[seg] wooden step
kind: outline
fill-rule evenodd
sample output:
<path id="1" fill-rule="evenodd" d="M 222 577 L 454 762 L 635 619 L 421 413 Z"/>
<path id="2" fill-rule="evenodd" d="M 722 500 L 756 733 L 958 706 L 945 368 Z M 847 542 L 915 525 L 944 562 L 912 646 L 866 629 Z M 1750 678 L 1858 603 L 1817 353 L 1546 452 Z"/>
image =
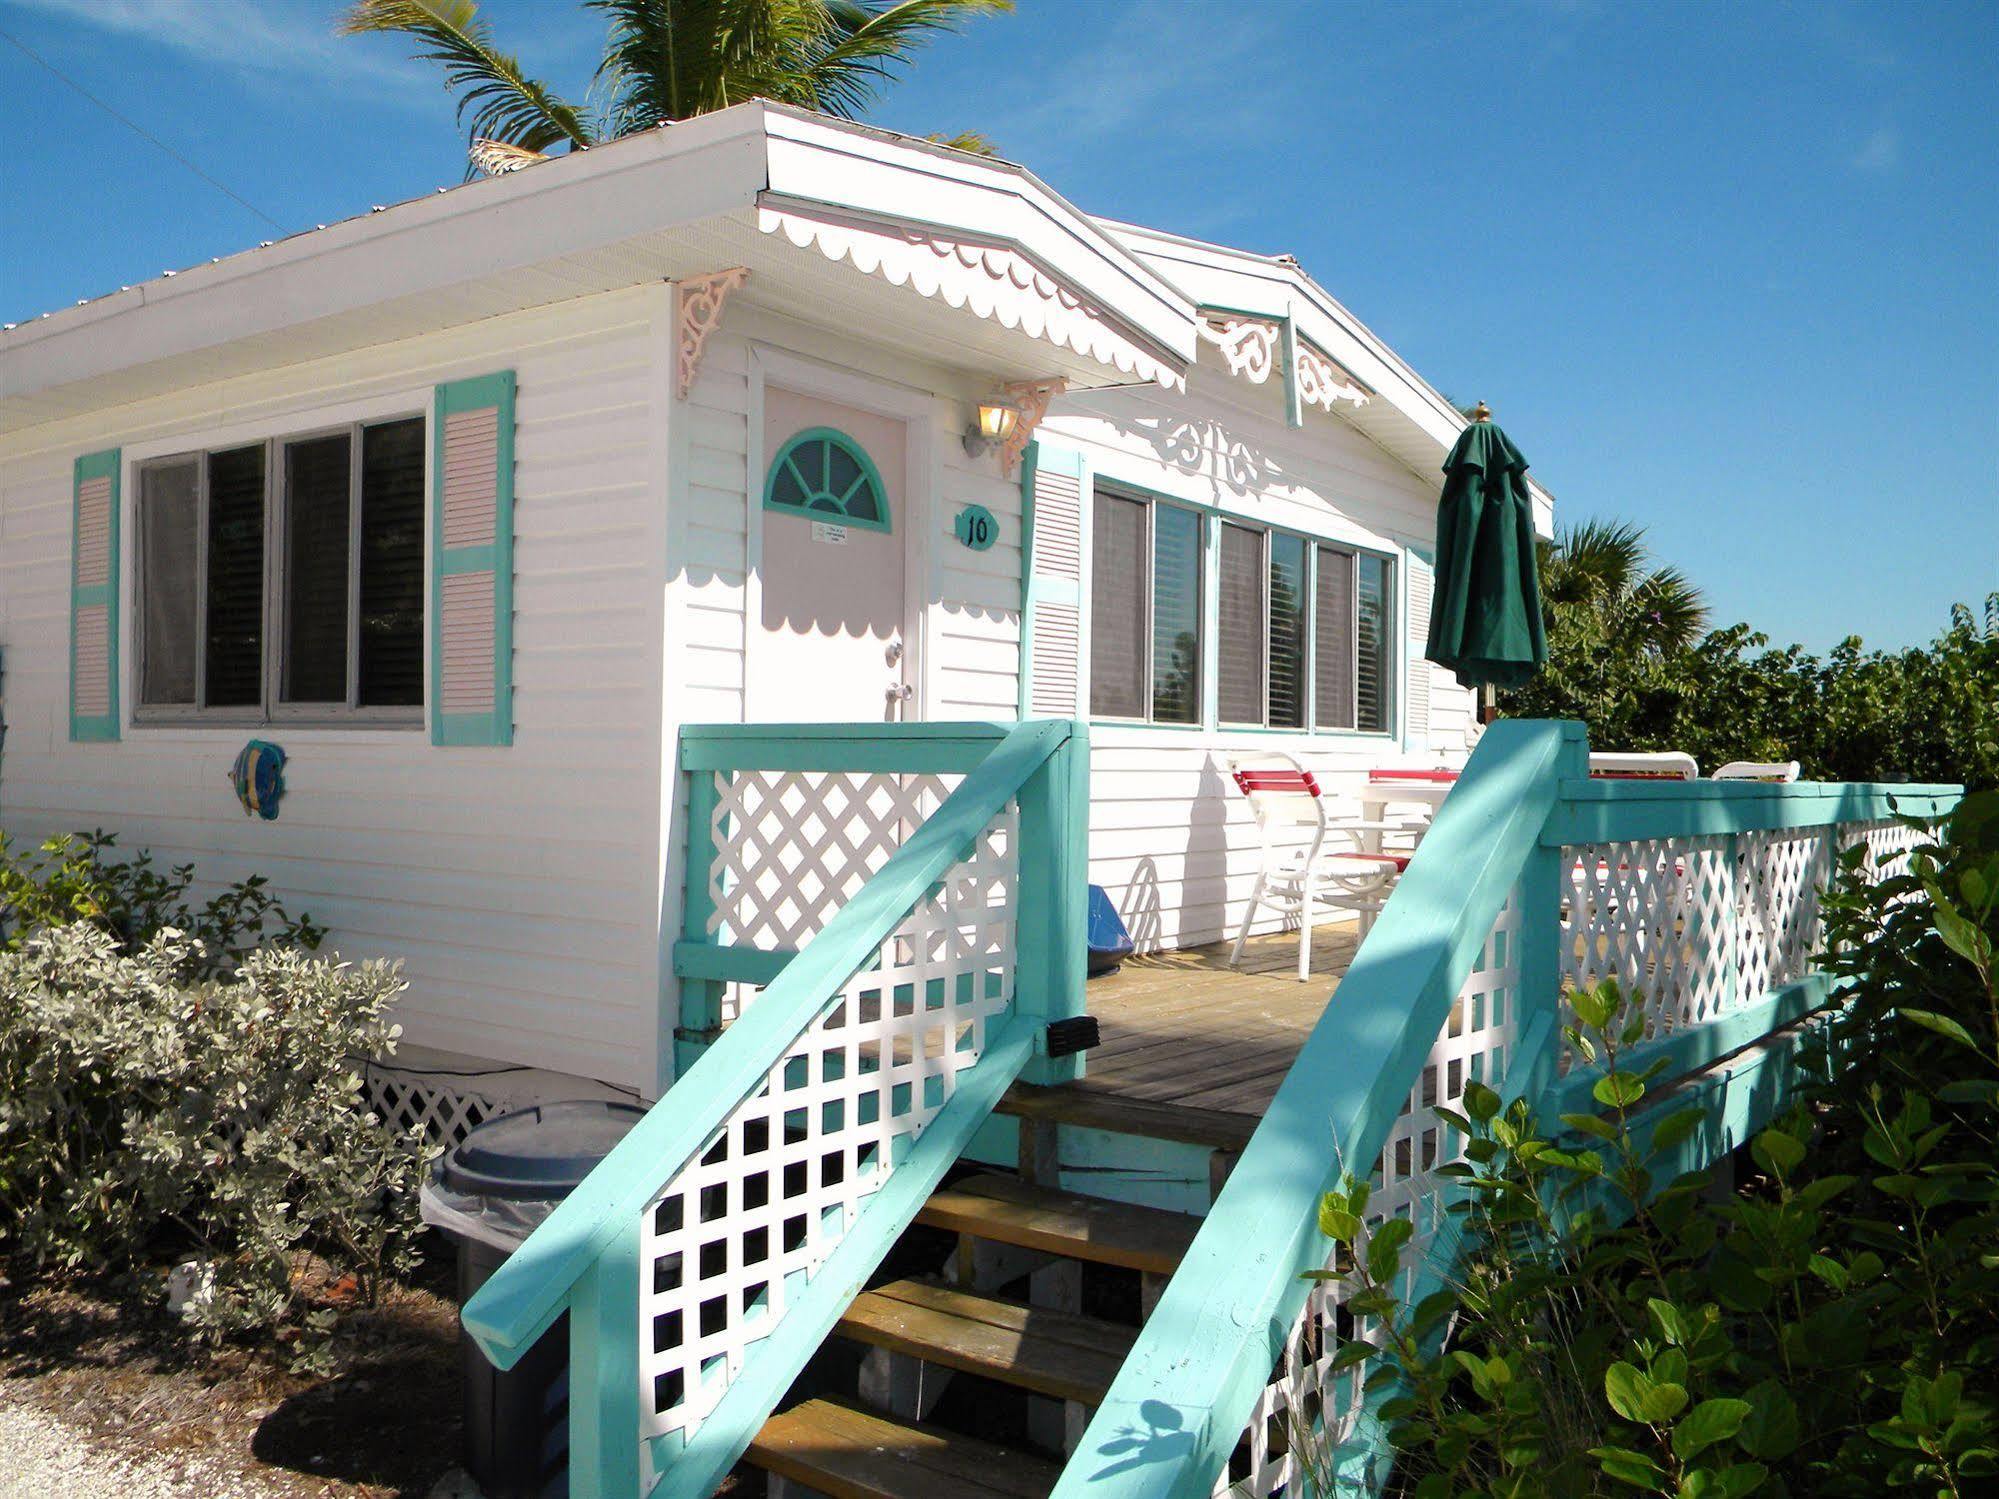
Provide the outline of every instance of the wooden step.
<path id="1" fill-rule="evenodd" d="M 1006 1092 L 995 1111 L 1015 1117 L 1236 1152 L 1240 1152 L 1261 1120 L 1256 1115 L 1141 1100 L 1094 1088 L 1087 1081 L 1049 1086 L 1016 1083 Z"/>
<path id="2" fill-rule="evenodd" d="M 836 1330 L 849 1339 L 1054 1398 L 1099 1404 L 1135 1339 L 1137 1330 L 1093 1318 L 1015 1303 L 903 1279 L 860 1295 L 841 1318 Z"/>
<path id="3" fill-rule="evenodd" d="M 928 1426 L 906 1424 L 832 1400 L 814 1399 L 769 1418 L 746 1451 L 747 1462 L 837 1499 L 1044 1499 L 1059 1478 L 1060 1468 L 1041 1458 Z"/>
<path id="4" fill-rule="evenodd" d="M 1192 1215 L 1126 1204 L 1030 1184 L 1013 1177 L 981 1173 L 934 1192 L 916 1219 L 919 1223 L 991 1241 L 1038 1250 L 1080 1260 L 1164 1275 L 1173 1273 L 1202 1222 Z"/>

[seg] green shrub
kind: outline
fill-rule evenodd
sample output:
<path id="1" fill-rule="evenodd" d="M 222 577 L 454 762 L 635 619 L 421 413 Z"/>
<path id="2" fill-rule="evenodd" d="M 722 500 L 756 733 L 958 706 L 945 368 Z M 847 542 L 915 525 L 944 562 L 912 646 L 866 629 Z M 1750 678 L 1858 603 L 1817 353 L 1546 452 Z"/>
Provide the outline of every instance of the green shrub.
<path id="1" fill-rule="evenodd" d="M 190 1263 L 177 1297 L 186 1327 L 204 1342 L 236 1333 L 271 1333 L 316 1356 L 333 1321 L 300 1295 L 309 1252 L 352 1278 L 358 1299 L 372 1302 L 386 1278 L 412 1268 L 422 1142 L 387 1129 L 368 1111 L 354 1059 L 392 1052 L 398 1031 L 385 1017 L 403 986 L 395 964 L 346 964 L 307 953 L 295 941 L 253 946 L 271 918 L 293 939 L 302 935 L 254 880 L 192 915 L 221 948 L 175 926 L 189 872 L 158 877 L 144 857 L 111 867 L 99 858 L 105 840 L 55 844 L 32 870 L 6 865 L 9 936 L 0 946 L 0 1252 L 39 1275 L 84 1274 L 134 1279 L 164 1300 L 167 1262 Z"/>
<path id="2" fill-rule="evenodd" d="M 147 851 L 123 860 L 111 857 L 117 838 L 100 830 L 87 834 L 61 834 L 18 858 L 4 833 L 0 833 L 0 950 L 15 950 L 34 932 L 79 921 L 91 922 L 113 936 L 127 953 L 143 947 L 160 931 L 171 928 L 195 939 L 187 954 L 203 974 L 228 970 L 264 941 L 316 950 L 326 931 L 305 915 L 293 920 L 260 875 L 231 885 L 197 909 L 184 898 L 195 881 L 194 866 L 186 863 L 161 873 Z"/>
<path id="3" fill-rule="evenodd" d="M 1474 1083 L 1462 1114 L 1440 1111 L 1466 1139 L 1466 1163 L 1441 1169 L 1463 1189 L 1453 1226 L 1464 1257 L 1414 1306 L 1397 1289 L 1408 1226 L 1392 1219 L 1368 1229 L 1368 1187 L 1349 1179 L 1320 1209 L 1350 1313 L 1371 1319 L 1341 1359 L 1381 1355 L 1370 1379 L 1406 1491 L 1422 1499 L 1647 1493 L 1676 1496 L 1863 1496 L 1899 1488 L 1955 1497 L 1999 1491 L 1999 1431 L 1990 1402 L 1999 1349 L 1999 1013 L 1993 956 L 1999 933 L 1999 794 L 1967 799 L 1944 838 L 1913 858 L 1911 874 L 1880 881 L 1850 860 L 1827 901 L 1828 965 L 1851 982 L 1852 1005 L 1819 1042 L 1824 1081 L 1802 1106 L 1751 1142 L 1757 1179 L 1743 1192 L 1720 1192 L 1707 1173 L 1672 1175 L 1673 1153 L 1709 1124 L 1700 1111 L 1653 1098 L 1658 1073 L 1623 1063 L 1645 1031 L 1636 1001 L 1612 984 L 1572 996 L 1579 1024 L 1567 1038 L 1595 1075 L 1593 1111 L 1551 1119 Z M 1337 1493 L 1320 1452 L 1317 1494 Z"/>

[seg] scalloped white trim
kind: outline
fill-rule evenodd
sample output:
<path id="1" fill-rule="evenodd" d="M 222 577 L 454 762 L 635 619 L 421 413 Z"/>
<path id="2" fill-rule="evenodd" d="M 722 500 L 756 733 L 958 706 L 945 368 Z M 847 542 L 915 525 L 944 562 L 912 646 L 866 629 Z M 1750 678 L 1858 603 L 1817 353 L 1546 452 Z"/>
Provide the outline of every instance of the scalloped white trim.
<path id="1" fill-rule="evenodd" d="M 758 225 L 764 233 L 781 233 L 797 248 L 815 248 L 826 257 L 993 322 L 1064 347 L 1124 373 L 1175 390 L 1185 390 L 1184 374 L 1144 350 L 1112 325 L 1094 305 L 1051 278 L 1014 249 L 945 239 L 908 228 L 761 206 Z"/>

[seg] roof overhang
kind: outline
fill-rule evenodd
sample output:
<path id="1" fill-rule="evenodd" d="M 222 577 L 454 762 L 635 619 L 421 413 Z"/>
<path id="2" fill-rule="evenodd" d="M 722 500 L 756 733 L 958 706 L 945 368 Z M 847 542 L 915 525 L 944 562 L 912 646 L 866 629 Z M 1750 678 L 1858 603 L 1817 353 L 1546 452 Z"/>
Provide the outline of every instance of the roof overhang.
<path id="1" fill-rule="evenodd" d="M 1289 318 L 1308 357 L 1314 348 L 1352 380 L 1367 399 L 1333 399 L 1322 403 L 1426 481 L 1440 485 L 1441 464 L 1467 423 L 1466 417 L 1288 257 L 1263 256 L 1137 226 L 1105 221 L 1105 227 L 1131 250 L 1192 298 L 1212 325 L 1216 312 L 1279 323 Z M 1553 497 L 1529 476 L 1537 532 L 1552 535 Z M 1257 370 L 1240 368 L 1223 353 L 1223 361 L 1235 373 L 1257 379 Z"/>
<path id="2" fill-rule="evenodd" d="M 0 333 L 0 432 L 586 295 L 744 265 L 746 300 L 817 321 L 846 312 L 862 327 L 892 327 L 898 348 L 999 379 L 1060 376 L 1077 387 L 1147 380 L 1178 387 L 1195 354 L 1194 307 L 1184 294 L 1104 229 L 1019 167 L 758 101 L 417 199 L 143 283 Z"/>

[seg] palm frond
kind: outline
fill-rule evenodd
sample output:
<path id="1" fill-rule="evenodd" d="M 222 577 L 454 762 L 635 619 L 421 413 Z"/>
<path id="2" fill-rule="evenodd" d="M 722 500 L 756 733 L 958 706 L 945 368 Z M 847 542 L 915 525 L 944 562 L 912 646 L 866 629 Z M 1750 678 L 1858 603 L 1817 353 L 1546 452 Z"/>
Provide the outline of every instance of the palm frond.
<path id="1" fill-rule="evenodd" d="M 933 134 L 924 137 L 931 143 L 983 157 L 996 158 L 1000 155 L 998 148 L 989 138 L 979 132 L 967 131 L 948 136 Z"/>
<path id="2" fill-rule="evenodd" d="M 1701 592 L 1678 568 L 1661 566 L 1644 577 L 1632 591 L 1631 604 L 1643 637 L 1654 650 L 1668 652 L 1691 647 L 1705 631 L 1709 612 Z"/>
<path id="3" fill-rule="evenodd" d="M 542 83 L 527 76 L 516 59 L 495 47 L 490 26 L 479 15 L 476 0 L 355 0 L 337 25 L 341 34 L 400 33 L 414 38 L 421 46 L 415 56 L 442 65 L 447 89 L 458 94 L 458 117 L 472 141 L 481 139 L 543 153 L 554 146 L 587 147 L 595 137 L 583 115 Z"/>
<path id="4" fill-rule="evenodd" d="M 833 25 L 828 43 L 813 60 L 813 82 L 818 101 L 812 106 L 849 119 L 859 114 L 916 50 L 940 34 L 958 30 L 976 16 L 1011 11 L 1014 0 L 901 0 L 883 7 L 865 0 L 822 0 Z"/>

